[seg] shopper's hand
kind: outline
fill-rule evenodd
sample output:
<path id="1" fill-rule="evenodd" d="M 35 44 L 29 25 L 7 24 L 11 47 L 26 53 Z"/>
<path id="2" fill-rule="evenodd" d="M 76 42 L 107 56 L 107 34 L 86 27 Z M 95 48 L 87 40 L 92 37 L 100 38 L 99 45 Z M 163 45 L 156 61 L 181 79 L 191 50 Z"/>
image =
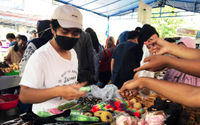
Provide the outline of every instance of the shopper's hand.
<path id="1" fill-rule="evenodd" d="M 122 97 L 128 100 L 132 99 L 134 97 L 138 94 L 138 89 L 132 89 L 128 90 L 124 90 L 124 91 L 119 93 Z"/>
<path id="2" fill-rule="evenodd" d="M 144 62 L 148 62 L 142 66 L 135 69 L 134 68 L 135 73 L 137 71 L 143 70 L 154 71 L 154 72 L 163 70 L 164 69 L 167 67 L 168 67 L 168 61 L 171 60 L 169 59 L 174 57 L 165 56 L 157 55 L 153 55 L 155 56 L 150 56 L 144 59 Z"/>
<path id="3" fill-rule="evenodd" d="M 126 91 L 130 90 L 133 91 L 134 90 L 134 94 L 138 93 L 135 91 L 136 89 L 137 91 L 137 89 L 142 87 L 142 86 L 141 82 L 140 82 L 142 78 L 137 78 L 139 79 L 128 80 L 130 81 L 125 82 L 121 88 L 120 88 L 119 92 L 121 95 L 126 96 Z M 124 94 L 125 92 L 125 95 Z"/>
<path id="4" fill-rule="evenodd" d="M 144 44 L 147 45 L 147 46 L 150 51 L 150 53 L 152 53 L 154 55 L 160 55 L 165 54 L 170 52 L 170 45 L 172 44 L 160 38 L 158 38 L 153 40 L 150 42 Z"/>
<path id="5" fill-rule="evenodd" d="M 82 84 L 76 84 L 72 85 L 67 85 L 58 87 L 61 88 L 58 90 L 60 90 L 59 94 L 60 92 L 60 96 L 67 100 L 70 100 L 77 99 L 86 95 L 86 92 L 80 92 L 79 90 L 82 86 Z"/>

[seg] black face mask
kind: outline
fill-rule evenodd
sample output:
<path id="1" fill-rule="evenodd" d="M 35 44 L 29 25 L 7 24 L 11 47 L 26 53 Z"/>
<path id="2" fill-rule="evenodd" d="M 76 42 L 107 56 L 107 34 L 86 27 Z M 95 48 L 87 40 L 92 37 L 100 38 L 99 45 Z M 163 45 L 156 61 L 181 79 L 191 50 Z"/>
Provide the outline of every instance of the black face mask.
<path id="1" fill-rule="evenodd" d="M 18 45 L 18 46 L 20 49 L 25 50 L 26 48 L 26 46 Z"/>
<path id="2" fill-rule="evenodd" d="M 76 44 L 78 40 L 78 38 L 65 37 L 65 36 L 56 35 L 56 38 L 55 39 L 60 48 L 66 51 L 67 50 L 69 50 L 73 48 Z"/>

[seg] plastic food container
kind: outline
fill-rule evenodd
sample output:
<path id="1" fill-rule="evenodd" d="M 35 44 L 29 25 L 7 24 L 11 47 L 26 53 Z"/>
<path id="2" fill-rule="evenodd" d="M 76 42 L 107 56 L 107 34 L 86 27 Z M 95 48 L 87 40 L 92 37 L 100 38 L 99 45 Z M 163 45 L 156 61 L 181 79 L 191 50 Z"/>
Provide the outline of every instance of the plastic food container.
<path id="1" fill-rule="evenodd" d="M 19 75 L 19 71 L 15 70 L 13 72 L 5 73 L 4 74 L 8 76 L 13 75 Z"/>
<path id="2" fill-rule="evenodd" d="M 19 99 L 18 95 L 10 94 L 6 94 L 4 95 L 0 95 L 0 110 L 6 110 L 14 108 L 17 106 Z"/>

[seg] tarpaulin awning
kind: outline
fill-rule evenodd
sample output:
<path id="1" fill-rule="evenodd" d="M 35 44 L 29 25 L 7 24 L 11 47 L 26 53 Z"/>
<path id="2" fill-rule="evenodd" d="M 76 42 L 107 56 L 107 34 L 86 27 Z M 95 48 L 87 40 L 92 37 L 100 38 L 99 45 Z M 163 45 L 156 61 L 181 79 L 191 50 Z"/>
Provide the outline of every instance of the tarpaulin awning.
<path id="1" fill-rule="evenodd" d="M 138 8 L 139 4 L 139 0 L 55 0 L 57 1 L 65 4 L 69 4 L 81 9 L 88 11 L 89 11 L 98 15 L 105 17 L 119 16 L 127 14 L 133 12 Z M 176 8 L 177 8 L 192 12 L 200 12 L 200 0 L 141 0 L 145 3 L 149 5 L 154 8 L 158 7 L 162 7 L 166 5 Z"/>

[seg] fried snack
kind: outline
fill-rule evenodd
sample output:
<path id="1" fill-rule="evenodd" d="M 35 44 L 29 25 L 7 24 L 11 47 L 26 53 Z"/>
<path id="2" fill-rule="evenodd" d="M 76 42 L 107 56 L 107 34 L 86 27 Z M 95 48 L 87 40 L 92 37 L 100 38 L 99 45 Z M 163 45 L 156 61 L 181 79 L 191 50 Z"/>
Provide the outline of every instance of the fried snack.
<path id="1" fill-rule="evenodd" d="M 139 109 L 143 106 L 139 103 L 135 103 L 134 105 L 134 109 L 135 108 Z"/>
<path id="2" fill-rule="evenodd" d="M 154 100 L 158 97 L 159 97 L 163 100 L 165 100 L 170 101 L 168 100 L 164 96 L 158 95 L 159 94 L 153 92 L 149 92 L 149 89 L 143 88 L 145 89 L 142 89 L 143 94 L 147 95 L 147 97 L 143 98 L 141 94 L 138 94 L 138 89 L 129 90 L 129 91 L 127 90 L 123 92 L 125 93 L 120 93 L 123 99 L 127 101 L 129 101 L 134 104 L 135 103 L 137 102 L 138 103 L 142 104 L 142 106 L 148 108 L 154 105 Z"/>
<path id="3" fill-rule="evenodd" d="M 128 97 L 126 96 L 125 100 L 129 101 L 133 103 L 137 103 L 135 102 L 139 103 L 148 108 L 148 107 L 152 107 L 150 106 L 154 105 L 154 101 L 158 95 L 156 97 L 155 94 L 151 94 L 146 98 L 144 100 L 140 94 L 135 95 L 137 96 L 132 97 Z"/>
<path id="4" fill-rule="evenodd" d="M 10 69 L 11 68 L 14 70 L 19 70 L 19 64 L 13 63 L 15 64 L 10 65 Z"/>
<path id="5" fill-rule="evenodd" d="M 14 64 L 16 63 L 13 64 L 8 67 L 0 68 L 0 70 L 4 73 L 10 73 L 14 71 L 15 70 L 19 70 L 19 64 Z"/>
<path id="6" fill-rule="evenodd" d="M 119 94 L 122 96 L 122 98 L 126 100 L 130 100 L 138 94 L 138 90 L 137 89 L 134 89 L 130 90 L 126 90 L 122 93 Z"/>
<path id="7" fill-rule="evenodd" d="M 196 124 L 200 124 L 200 108 L 194 108 L 183 106 L 184 110 L 189 114 L 189 121 L 188 122 L 192 123 L 196 125 Z M 187 123 L 190 125 L 192 124 Z"/>
<path id="8" fill-rule="evenodd" d="M 9 68 L 1 68 L 1 71 L 4 73 L 8 73 L 13 72 L 13 69 Z"/>
<path id="9" fill-rule="evenodd" d="M 133 98 L 129 101 L 132 103 L 136 103 L 138 101 L 134 98 Z"/>
<path id="10" fill-rule="evenodd" d="M 142 94 L 147 95 L 151 94 L 150 93 L 150 89 L 146 88 L 143 88 L 140 90 Z"/>

